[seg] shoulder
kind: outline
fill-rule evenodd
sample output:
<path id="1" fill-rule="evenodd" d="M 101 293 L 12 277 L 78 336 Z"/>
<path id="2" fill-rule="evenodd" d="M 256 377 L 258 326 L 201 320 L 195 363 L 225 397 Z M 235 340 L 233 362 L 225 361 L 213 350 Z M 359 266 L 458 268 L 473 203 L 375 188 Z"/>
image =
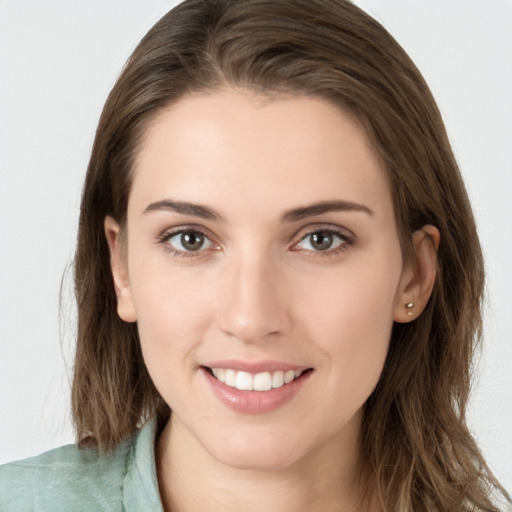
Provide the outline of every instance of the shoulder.
<path id="1" fill-rule="evenodd" d="M 66 510 L 87 511 L 114 511 L 122 509 L 122 489 L 124 477 L 133 442 L 128 442 L 121 445 L 112 454 L 103 454 L 94 449 L 80 449 L 74 444 L 55 449 L 33 458 L 7 464 L 0 467 L 0 509 L 5 512 L 16 511 L 62 511 Z"/>

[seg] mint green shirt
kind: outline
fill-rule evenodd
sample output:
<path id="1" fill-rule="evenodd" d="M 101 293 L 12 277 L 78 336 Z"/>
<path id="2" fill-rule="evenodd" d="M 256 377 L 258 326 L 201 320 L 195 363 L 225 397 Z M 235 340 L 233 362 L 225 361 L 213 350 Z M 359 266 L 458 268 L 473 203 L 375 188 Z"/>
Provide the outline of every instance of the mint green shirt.
<path id="1" fill-rule="evenodd" d="M 148 512 L 163 512 L 157 484 L 154 450 L 156 426 L 154 422 L 148 422 L 134 437 L 119 446 L 114 453 L 107 455 L 92 449 L 79 449 L 74 445 L 63 446 L 32 458 L 0 466 L 0 512 L 7 512 Z"/>

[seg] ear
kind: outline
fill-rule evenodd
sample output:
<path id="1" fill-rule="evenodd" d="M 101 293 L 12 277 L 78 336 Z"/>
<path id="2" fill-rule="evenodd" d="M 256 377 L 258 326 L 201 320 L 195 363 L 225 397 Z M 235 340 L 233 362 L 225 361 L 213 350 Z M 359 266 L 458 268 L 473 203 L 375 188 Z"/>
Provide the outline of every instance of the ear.
<path id="1" fill-rule="evenodd" d="M 440 234 L 438 229 L 431 225 L 427 225 L 412 234 L 412 239 L 414 255 L 414 260 L 409 266 L 405 268 L 402 277 L 396 298 L 394 317 L 395 322 L 405 323 L 415 319 L 422 313 L 426 306 L 431 295 L 435 280 L 436 275 L 437 257 L 437 252 L 440 241 Z"/>
<path id="2" fill-rule="evenodd" d="M 117 301 L 117 309 L 119 317 L 126 322 L 135 322 L 137 318 L 132 296 L 127 265 L 126 250 L 121 239 L 121 229 L 117 222 L 111 217 L 107 216 L 104 222 L 105 233 L 109 247 L 110 253 L 110 261 Z"/>

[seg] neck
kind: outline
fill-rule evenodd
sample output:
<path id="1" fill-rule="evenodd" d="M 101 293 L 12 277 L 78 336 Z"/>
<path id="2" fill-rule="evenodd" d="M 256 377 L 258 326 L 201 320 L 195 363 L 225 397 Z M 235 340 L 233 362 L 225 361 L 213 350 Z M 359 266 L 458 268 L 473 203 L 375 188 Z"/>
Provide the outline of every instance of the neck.
<path id="1" fill-rule="evenodd" d="M 284 468 L 258 469 L 240 469 L 223 463 L 212 456 L 176 417 L 172 416 L 157 442 L 157 469 L 160 491 L 165 512 L 188 512 L 202 510 L 213 512 L 227 512 L 243 510 L 247 512 L 274 512 L 286 510 L 314 512 L 350 512 L 362 509 L 366 504 L 361 498 L 359 471 L 359 449 L 357 440 L 349 445 L 337 438 L 330 439 L 314 452 Z"/>

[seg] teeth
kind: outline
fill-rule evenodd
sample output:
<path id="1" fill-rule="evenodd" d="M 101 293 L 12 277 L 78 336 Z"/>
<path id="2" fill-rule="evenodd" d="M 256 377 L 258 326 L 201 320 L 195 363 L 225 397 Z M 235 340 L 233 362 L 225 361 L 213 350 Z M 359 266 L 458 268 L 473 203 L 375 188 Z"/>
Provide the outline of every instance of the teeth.
<path id="1" fill-rule="evenodd" d="M 258 391 L 267 391 L 272 389 L 272 375 L 268 372 L 265 372 L 254 375 L 253 380 L 253 390 Z"/>
<path id="2" fill-rule="evenodd" d="M 284 372 L 282 371 L 277 371 L 273 373 L 272 378 L 272 388 L 278 388 L 284 385 Z"/>
<path id="3" fill-rule="evenodd" d="M 292 370 L 288 370 L 284 375 L 284 383 L 287 384 L 294 380 L 295 376 L 295 372 Z"/>
<path id="4" fill-rule="evenodd" d="M 212 374 L 220 381 L 231 387 L 234 387 L 239 390 L 258 391 L 267 391 L 274 388 L 278 388 L 293 381 L 304 372 L 300 370 L 279 371 L 271 372 L 263 372 L 256 374 L 252 374 L 248 372 L 238 371 L 232 369 L 216 368 L 211 368 Z"/>
<path id="5" fill-rule="evenodd" d="M 237 372 L 234 370 L 229 369 L 225 370 L 225 384 L 226 384 L 231 387 L 235 387 L 236 385 L 236 378 Z"/>
<path id="6" fill-rule="evenodd" d="M 240 390 L 252 390 L 253 388 L 253 379 L 251 374 L 246 372 L 240 371 L 238 371 L 237 374 L 235 382 L 235 387 Z"/>

